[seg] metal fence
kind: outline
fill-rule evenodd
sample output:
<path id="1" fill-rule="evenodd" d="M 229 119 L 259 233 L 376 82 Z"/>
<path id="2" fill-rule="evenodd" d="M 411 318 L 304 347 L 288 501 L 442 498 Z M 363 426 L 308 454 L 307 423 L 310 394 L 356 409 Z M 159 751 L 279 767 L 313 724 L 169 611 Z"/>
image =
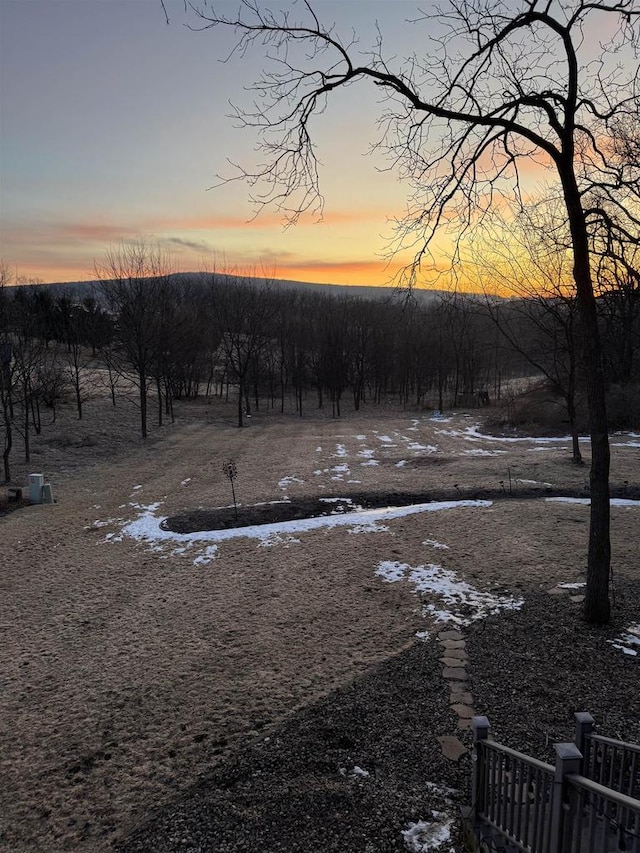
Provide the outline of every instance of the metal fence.
<path id="1" fill-rule="evenodd" d="M 489 739 L 489 723 L 486 717 L 473 717 L 474 745 L 472 834 L 476 848 L 485 851 L 501 850 L 528 853 L 613 853 L 617 851 L 640 853 L 640 747 L 594 734 L 594 719 L 588 714 L 576 714 L 576 742 L 555 744 L 556 765 L 547 764 Z"/>
<path id="2" fill-rule="evenodd" d="M 602 785 L 636 799 L 640 799 L 640 746 L 600 735 L 594 732 L 595 721 L 591 715 L 583 712 L 576 715 L 576 730 L 575 741 L 583 756 L 580 774 Z"/>

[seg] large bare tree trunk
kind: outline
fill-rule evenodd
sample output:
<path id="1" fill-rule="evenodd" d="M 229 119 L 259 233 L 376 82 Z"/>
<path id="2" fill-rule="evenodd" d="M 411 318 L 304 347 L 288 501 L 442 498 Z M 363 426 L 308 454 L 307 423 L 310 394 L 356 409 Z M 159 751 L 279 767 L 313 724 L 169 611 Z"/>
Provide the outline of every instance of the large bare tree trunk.
<path id="1" fill-rule="evenodd" d="M 571 169 L 569 174 L 561 174 L 572 236 L 574 261 L 574 276 L 580 320 L 581 344 L 584 360 L 591 443 L 590 491 L 591 501 L 586 593 L 584 613 L 587 622 L 604 625 L 610 618 L 609 584 L 610 576 L 610 503 L 609 484 L 610 456 L 606 407 L 606 388 L 596 307 L 590 268 L 587 229 L 577 186 Z"/>

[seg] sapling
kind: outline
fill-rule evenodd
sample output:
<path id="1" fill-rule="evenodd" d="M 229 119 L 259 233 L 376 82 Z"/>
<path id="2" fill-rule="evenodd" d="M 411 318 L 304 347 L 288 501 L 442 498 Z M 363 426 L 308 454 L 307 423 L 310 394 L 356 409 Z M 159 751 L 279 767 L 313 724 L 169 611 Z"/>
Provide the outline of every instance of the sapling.
<path id="1" fill-rule="evenodd" d="M 237 466 L 233 460 L 229 460 L 223 463 L 222 469 L 224 474 L 229 480 L 231 485 L 234 509 L 234 513 L 236 524 L 238 520 L 237 508 L 234 485 L 233 481 L 237 476 Z"/>

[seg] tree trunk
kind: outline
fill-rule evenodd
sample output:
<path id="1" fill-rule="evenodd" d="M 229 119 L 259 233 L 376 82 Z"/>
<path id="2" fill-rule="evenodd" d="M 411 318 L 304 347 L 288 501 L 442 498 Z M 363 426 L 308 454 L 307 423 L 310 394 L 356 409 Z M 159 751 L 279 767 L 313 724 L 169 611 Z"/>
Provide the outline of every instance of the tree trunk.
<path id="1" fill-rule="evenodd" d="M 140 406 L 141 428 L 141 432 L 142 438 L 146 439 L 147 435 L 147 400 L 146 377 L 144 373 L 140 372 L 139 375 L 139 392 Z"/>
<path id="2" fill-rule="evenodd" d="M 610 509 L 609 480 L 610 456 L 606 407 L 606 389 L 595 299 L 590 271 L 587 230 L 578 190 L 571 167 L 561 173 L 569 217 L 573 245 L 574 265 L 573 271 L 580 320 L 581 342 L 585 371 L 591 442 L 590 490 L 591 501 L 586 594 L 584 608 L 584 619 L 593 624 L 607 624 L 610 619 L 609 583 L 610 577 Z"/>
<path id="3" fill-rule="evenodd" d="M 244 390 L 242 384 L 240 382 L 238 393 L 238 427 L 241 428 L 243 427 L 243 406 Z"/>

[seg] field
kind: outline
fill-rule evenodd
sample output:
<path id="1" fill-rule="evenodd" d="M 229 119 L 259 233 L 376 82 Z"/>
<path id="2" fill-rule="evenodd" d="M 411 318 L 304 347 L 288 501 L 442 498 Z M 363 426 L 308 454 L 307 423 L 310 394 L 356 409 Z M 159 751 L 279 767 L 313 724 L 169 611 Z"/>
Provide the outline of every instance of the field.
<path id="1" fill-rule="evenodd" d="M 136 437 L 136 408 L 94 398 L 79 423 L 70 406 L 37 438 L 28 470 L 14 454 L 14 482 L 25 483 L 29 471 L 41 471 L 52 486 L 55 504 L 26 507 L 0 518 L 0 761 L 0 849 L 14 853 L 133 851 L 327 851 L 459 850 L 454 817 L 468 796 L 469 753 L 454 761 L 443 755 L 439 737 L 454 736 L 468 750 L 471 734 L 452 709 L 437 633 L 457 628 L 466 640 L 468 687 L 474 711 L 488 716 L 500 741 L 550 760 L 549 742 L 571 738 L 574 710 L 590 710 L 605 733 L 640 741 L 640 656 L 623 652 L 623 638 L 640 620 L 638 597 L 640 574 L 640 435 L 612 435 L 612 486 L 620 503 L 612 508 L 615 620 L 606 629 L 587 628 L 580 620 L 580 589 L 559 584 L 583 584 L 588 524 L 588 468 L 571 465 L 568 439 L 526 435 L 490 436 L 479 412 L 433 413 L 370 407 L 335 420 L 309 407 L 304 418 L 258 411 L 242 431 L 234 425 L 235 407 L 218 400 L 178 405 L 176 424 L 153 428 L 146 444 Z M 274 526 L 178 534 L 169 529 L 230 506 L 232 492 L 222 464 L 235 461 L 239 524 L 259 519 Z M 274 523 L 292 505 L 335 509 L 320 520 Z"/>

